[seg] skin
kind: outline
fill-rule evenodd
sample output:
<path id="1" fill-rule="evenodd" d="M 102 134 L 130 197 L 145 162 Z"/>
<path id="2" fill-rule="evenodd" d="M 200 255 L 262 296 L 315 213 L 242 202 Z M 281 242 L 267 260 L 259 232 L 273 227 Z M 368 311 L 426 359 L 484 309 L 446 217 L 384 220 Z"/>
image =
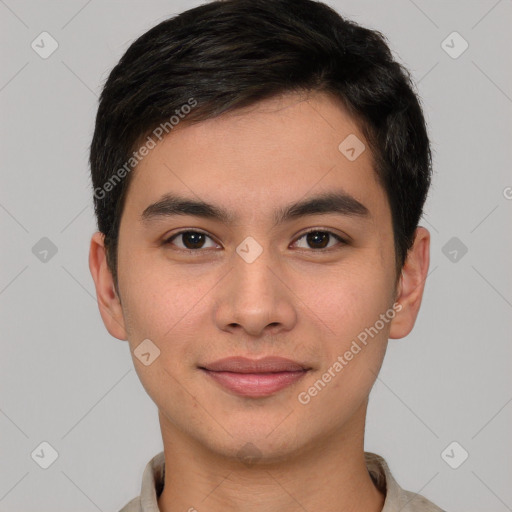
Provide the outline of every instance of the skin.
<path id="1" fill-rule="evenodd" d="M 112 336 L 129 342 L 135 368 L 143 386 L 158 408 L 166 462 L 165 488 L 157 503 L 163 512 L 190 510 L 265 512 L 316 510 L 328 512 L 381 512 L 385 500 L 370 478 L 364 462 L 364 427 L 369 395 L 384 358 L 389 338 L 402 338 L 412 330 L 419 310 L 429 265 L 430 234 L 420 226 L 397 285 L 391 213 L 385 192 L 375 179 L 369 147 L 354 161 L 349 161 L 337 147 L 351 133 L 367 144 L 355 121 L 329 95 L 316 93 L 306 97 L 293 93 L 194 125 L 181 124 L 140 162 L 132 177 L 121 221 L 118 252 L 119 298 L 107 265 L 102 233 L 92 235 L 89 263 L 103 322 Z M 265 398 L 246 398 L 227 392 L 197 367 L 234 354 L 257 358 L 277 354 L 313 367 L 298 383 Z M 341 189 L 351 194 L 370 210 L 369 219 L 332 213 L 307 216 L 273 226 L 273 210 L 316 194 Z M 140 219 L 142 211 L 168 191 L 224 207 L 237 217 L 233 225 L 193 216 L 163 217 L 146 226 Z M 403 309 L 305 406 L 296 397 L 315 383 L 364 329 L 370 327 L 397 302 Z M 191 239 L 180 235 L 168 246 L 162 242 L 184 228 L 203 231 L 209 235 L 194 255 L 183 251 Z M 303 236 L 309 227 L 351 238 L 347 245 L 328 237 L 329 252 L 319 253 L 321 246 Z M 237 246 L 250 235 L 264 248 L 262 254 L 250 265 L 236 253 Z M 160 355 L 147 367 L 132 353 L 146 337 L 159 347 Z M 238 454 L 248 442 L 257 447 L 257 460 L 245 465 Z"/>

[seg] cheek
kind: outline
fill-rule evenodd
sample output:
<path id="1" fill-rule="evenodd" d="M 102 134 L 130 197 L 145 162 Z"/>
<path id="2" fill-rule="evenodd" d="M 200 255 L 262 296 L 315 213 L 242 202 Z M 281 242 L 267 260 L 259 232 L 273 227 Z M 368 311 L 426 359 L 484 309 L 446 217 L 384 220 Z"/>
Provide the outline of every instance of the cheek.
<path id="1" fill-rule="evenodd" d="M 201 341 L 198 337 L 198 316 L 204 315 L 206 302 L 200 299 L 208 292 L 208 283 L 203 279 L 196 285 L 189 275 L 159 264 L 154 259 L 150 262 L 134 256 L 130 262 L 126 262 L 123 270 L 128 279 L 124 279 L 122 291 L 124 316 L 130 325 L 128 336 L 134 366 L 141 383 L 148 394 L 158 406 L 176 413 L 190 401 L 190 395 L 185 391 L 193 388 L 193 382 L 188 382 L 191 375 L 190 371 L 197 363 L 197 352 L 196 348 Z M 149 351 L 157 355 L 148 366 L 144 364 L 143 359 L 139 359 L 141 343 L 147 339 L 151 340 Z"/>
<path id="2" fill-rule="evenodd" d="M 152 340 L 160 350 L 159 362 L 167 368 L 173 368 L 179 362 L 183 365 L 195 344 L 194 339 L 198 334 L 198 326 L 204 323 L 204 318 L 207 314 L 208 296 L 219 279 L 210 274 L 199 275 L 192 269 L 170 265 L 168 261 L 158 258 L 138 257 L 134 254 L 120 269 L 123 273 L 123 282 L 121 291 L 125 321 L 129 322 L 128 336 L 132 351 L 146 338 Z"/>
<path id="3" fill-rule="evenodd" d="M 387 279 L 378 272 L 375 265 L 366 265 L 339 272 L 323 282 L 323 293 L 318 293 L 318 288 L 310 287 L 309 292 L 314 309 L 321 321 L 316 320 L 316 328 L 322 333 L 317 336 L 317 343 L 322 354 L 322 364 L 312 381 L 308 383 L 309 388 L 301 390 L 307 393 L 311 392 L 310 412 L 328 424 L 333 418 L 350 417 L 359 408 L 370 392 L 383 361 L 386 349 L 391 316 L 385 321 L 381 321 L 381 314 L 385 314 L 389 307 L 388 300 Z"/>
<path id="4" fill-rule="evenodd" d="M 389 308 L 390 285 L 389 278 L 376 264 L 367 263 L 365 264 L 341 266 L 335 270 L 331 270 L 323 275 L 317 274 L 312 279 L 304 279 L 300 285 L 301 292 L 297 295 L 308 298 L 304 302 L 315 315 L 310 315 L 328 337 L 337 339 L 340 346 L 355 337 L 364 329 L 374 324 L 381 314 Z"/>

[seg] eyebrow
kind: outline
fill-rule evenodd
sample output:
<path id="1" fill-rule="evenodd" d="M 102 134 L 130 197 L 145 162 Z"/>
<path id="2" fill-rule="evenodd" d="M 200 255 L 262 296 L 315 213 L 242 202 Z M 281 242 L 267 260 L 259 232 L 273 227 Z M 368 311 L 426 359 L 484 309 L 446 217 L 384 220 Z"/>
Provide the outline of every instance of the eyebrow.
<path id="1" fill-rule="evenodd" d="M 290 220 L 310 215 L 331 213 L 348 216 L 355 216 L 367 219 L 371 217 L 369 209 L 348 193 L 341 191 L 319 194 L 311 198 L 293 203 L 275 210 L 273 218 L 275 226 Z M 225 224 L 233 224 L 236 219 L 234 215 L 223 208 L 206 202 L 168 193 L 164 195 L 156 202 L 148 206 L 141 214 L 141 221 L 145 224 L 149 224 L 154 220 L 181 215 L 189 215 L 219 221 Z"/>

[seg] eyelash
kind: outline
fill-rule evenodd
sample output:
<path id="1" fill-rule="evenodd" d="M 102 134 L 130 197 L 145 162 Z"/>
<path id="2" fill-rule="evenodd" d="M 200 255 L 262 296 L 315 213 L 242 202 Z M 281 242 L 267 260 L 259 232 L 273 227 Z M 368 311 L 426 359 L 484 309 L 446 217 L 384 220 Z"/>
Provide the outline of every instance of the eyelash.
<path id="1" fill-rule="evenodd" d="M 334 238 L 343 245 L 347 245 L 349 243 L 339 235 L 328 230 L 324 230 L 316 228 L 313 228 L 301 234 L 295 241 L 296 242 L 300 240 L 306 236 L 310 233 L 322 233 L 327 234 Z M 199 230 L 186 229 L 178 232 L 174 234 L 170 237 L 163 241 L 162 245 L 173 245 L 172 241 L 179 236 L 186 233 L 197 233 L 202 234 L 206 236 L 216 243 L 209 234 L 203 231 Z M 322 253 L 323 252 L 329 252 L 333 250 L 336 250 L 336 246 L 334 247 L 318 249 L 300 249 L 303 250 L 308 250 L 312 252 Z M 198 248 L 200 249 L 184 249 L 178 247 L 176 250 L 188 253 L 199 253 L 204 251 L 207 249 Z"/>

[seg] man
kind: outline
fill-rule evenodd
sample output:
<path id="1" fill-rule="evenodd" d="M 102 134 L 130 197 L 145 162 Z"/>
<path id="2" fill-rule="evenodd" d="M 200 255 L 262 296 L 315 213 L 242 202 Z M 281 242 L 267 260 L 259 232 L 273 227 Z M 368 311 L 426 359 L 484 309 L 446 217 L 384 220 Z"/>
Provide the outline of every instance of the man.
<path id="1" fill-rule="evenodd" d="M 429 232 L 418 224 L 430 184 L 431 156 L 424 118 L 406 70 L 394 61 L 382 35 L 345 20 L 324 4 L 307 0 L 230 0 L 207 3 L 157 25 L 135 41 L 109 75 L 100 100 L 90 158 L 98 229 L 91 241 L 89 261 L 103 322 L 112 336 L 129 342 L 135 368 L 147 393 L 158 407 L 164 450 L 147 464 L 140 493 L 121 512 L 244 511 L 404 512 L 442 510 L 423 497 L 400 489 L 383 457 L 364 451 L 364 427 L 369 394 L 381 367 L 389 338 L 402 338 L 412 330 L 418 313 L 429 265 Z"/>

